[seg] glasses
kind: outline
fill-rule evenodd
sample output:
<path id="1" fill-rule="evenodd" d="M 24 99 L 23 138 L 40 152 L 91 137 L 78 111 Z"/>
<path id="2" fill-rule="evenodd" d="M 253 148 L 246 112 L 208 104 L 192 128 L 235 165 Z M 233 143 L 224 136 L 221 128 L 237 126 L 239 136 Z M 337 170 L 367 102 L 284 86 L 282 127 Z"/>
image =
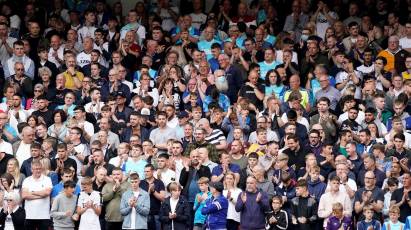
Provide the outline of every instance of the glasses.
<path id="1" fill-rule="evenodd" d="M 44 90 L 34 90 L 34 92 L 42 92 Z"/>
<path id="2" fill-rule="evenodd" d="M 24 68 L 17 68 L 16 71 L 24 71 Z"/>
<path id="3" fill-rule="evenodd" d="M 91 82 L 87 80 L 85 81 L 81 81 L 84 83 L 89 83 Z"/>

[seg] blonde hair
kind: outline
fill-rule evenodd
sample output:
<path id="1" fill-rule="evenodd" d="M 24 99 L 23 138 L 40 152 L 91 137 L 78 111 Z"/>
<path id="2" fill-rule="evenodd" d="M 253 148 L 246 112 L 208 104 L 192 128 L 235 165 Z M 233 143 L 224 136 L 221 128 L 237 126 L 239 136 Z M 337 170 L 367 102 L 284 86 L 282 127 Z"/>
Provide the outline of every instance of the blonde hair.
<path id="1" fill-rule="evenodd" d="M 15 168 L 14 171 L 8 172 L 9 173 L 14 177 L 15 183 L 19 183 L 20 178 L 21 176 L 19 168 L 20 170 L 20 168 L 18 160 L 15 158 L 11 158 L 8 162 L 8 163 L 12 162 Z"/>
<path id="2" fill-rule="evenodd" d="M 174 191 L 179 191 L 177 190 L 181 191 L 181 186 L 176 182 L 171 182 L 167 187 L 168 192 L 172 193 L 170 192 Z"/>
<path id="3" fill-rule="evenodd" d="M 208 184 L 209 182 L 209 178 L 205 177 L 200 177 L 202 178 L 198 178 L 200 179 L 196 182 L 199 184 Z"/>
<path id="4" fill-rule="evenodd" d="M 235 175 L 234 173 L 230 171 L 231 172 L 227 172 L 224 179 L 223 184 L 225 189 L 226 189 L 228 188 L 225 178 L 227 178 L 227 176 L 232 176 L 234 181 L 233 183 L 233 187 L 237 187 L 237 184 L 235 179 Z"/>
<path id="5" fill-rule="evenodd" d="M 391 205 L 389 209 L 389 213 L 398 213 L 399 215 L 400 211 L 400 208 L 398 206 L 392 205 Z"/>
<path id="6" fill-rule="evenodd" d="M 343 210 L 343 205 L 339 202 L 335 203 L 332 205 L 332 210 L 334 211 L 339 210 Z"/>

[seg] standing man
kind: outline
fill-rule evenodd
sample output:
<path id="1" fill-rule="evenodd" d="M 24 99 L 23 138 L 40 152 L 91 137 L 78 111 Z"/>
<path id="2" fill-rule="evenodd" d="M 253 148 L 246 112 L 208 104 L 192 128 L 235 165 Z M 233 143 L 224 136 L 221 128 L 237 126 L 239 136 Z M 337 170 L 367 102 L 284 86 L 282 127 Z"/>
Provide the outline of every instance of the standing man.
<path id="1" fill-rule="evenodd" d="M 113 182 L 108 183 L 103 187 L 102 194 L 102 198 L 105 205 L 105 210 L 106 230 L 114 230 L 121 229 L 123 220 L 123 217 L 119 211 L 120 207 L 121 196 L 129 189 L 130 185 L 126 180 L 123 180 L 123 174 L 121 168 L 117 167 L 113 169 L 112 174 Z"/>
<path id="2" fill-rule="evenodd" d="M 151 164 L 147 164 L 144 169 L 145 179 L 140 182 L 140 188 L 148 192 L 150 196 L 150 212 L 148 218 L 148 230 L 161 230 L 161 225 L 159 213 L 160 213 L 161 203 L 165 200 L 166 196 L 165 188 L 164 184 L 161 180 L 154 178 L 154 166 Z"/>
<path id="3" fill-rule="evenodd" d="M 242 230 L 261 230 L 265 229 L 265 213 L 271 209 L 269 204 L 268 197 L 266 193 L 261 191 L 258 191 L 257 186 L 257 181 L 254 176 L 249 176 L 246 181 L 246 191 L 242 192 L 238 197 L 235 209 L 237 212 L 241 212 L 241 220 L 240 224 Z"/>
<path id="4" fill-rule="evenodd" d="M 150 209 L 150 205 L 149 194 L 145 191 L 139 187 L 140 181 L 138 173 L 133 173 L 129 176 L 131 187 L 131 189 L 125 192 L 121 197 L 120 210 L 121 215 L 125 217 L 122 225 L 122 229 L 148 229 L 147 222 Z"/>
<path id="5" fill-rule="evenodd" d="M 40 161 L 33 161 L 31 164 L 32 171 L 32 175 L 24 180 L 22 186 L 22 197 L 25 201 L 25 210 L 26 214 L 25 229 L 30 230 L 48 230 L 50 223 L 50 196 L 52 188 L 52 183 L 50 178 L 42 174 L 43 167 Z"/>

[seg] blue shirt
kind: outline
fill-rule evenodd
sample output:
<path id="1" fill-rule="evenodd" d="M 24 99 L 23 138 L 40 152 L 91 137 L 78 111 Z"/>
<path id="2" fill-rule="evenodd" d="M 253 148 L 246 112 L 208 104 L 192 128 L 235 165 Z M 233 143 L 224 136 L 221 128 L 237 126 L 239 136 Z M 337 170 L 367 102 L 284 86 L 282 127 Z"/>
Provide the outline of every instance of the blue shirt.
<path id="1" fill-rule="evenodd" d="M 281 63 L 274 60 L 272 63 L 268 63 L 264 61 L 258 63 L 260 67 L 260 78 L 263 80 L 265 80 L 267 72 L 273 69 L 275 69 L 275 67 L 280 64 L 281 64 Z"/>
<path id="2" fill-rule="evenodd" d="M 242 35 L 238 37 L 237 36 L 236 43 L 235 45 L 241 49 L 244 49 L 244 44 L 246 38 L 248 38 L 244 35 Z M 232 39 L 230 38 L 228 38 L 223 41 L 225 42 L 232 42 Z"/>
<path id="3" fill-rule="evenodd" d="M 156 79 L 157 75 L 157 71 L 154 70 L 150 68 L 148 73 L 150 77 L 154 80 Z M 136 71 L 133 76 L 133 80 L 134 84 L 135 82 L 140 80 L 141 72 L 142 71 Z"/>
<path id="4" fill-rule="evenodd" d="M 200 203 L 198 203 L 197 199 L 195 199 L 193 208 L 195 212 L 194 217 L 194 224 L 204 224 L 206 219 L 206 215 L 204 215 L 201 213 L 201 209 L 205 206 L 206 202 L 206 200 L 205 200 Z M 211 198 L 212 195 L 210 191 L 206 194 L 208 195 L 207 198 Z M 200 195 L 201 197 L 204 193 L 205 192 L 200 192 L 195 196 Z"/>
<path id="5" fill-rule="evenodd" d="M 218 176 L 222 174 L 223 172 L 223 168 L 221 164 L 219 164 L 219 165 L 213 168 L 212 172 L 212 176 Z M 234 173 L 240 173 L 240 169 L 241 170 L 239 165 L 235 164 L 229 164 L 229 171 L 233 172 Z"/>
<path id="6" fill-rule="evenodd" d="M 219 106 L 222 108 L 223 108 L 224 112 L 227 112 L 230 105 L 230 101 L 228 97 L 225 95 L 221 93 L 220 93 L 218 101 Z M 205 113 L 209 112 L 209 108 L 208 107 L 211 102 L 213 102 L 213 98 L 212 100 L 211 96 L 206 96 L 203 103 L 203 110 Z"/>
<path id="7" fill-rule="evenodd" d="M 197 29 L 191 26 L 188 30 L 189 35 L 193 37 L 198 38 L 200 35 L 200 31 Z M 172 29 L 171 28 L 170 34 L 172 37 L 177 35 L 177 34 L 181 32 L 181 30 L 179 26 L 177 26 Z M 183 40 L 179 39 L 174 43 L 179 44 L 181 44 Z"/>
<path id="8" fill-rule="evenodd" d="M 125 171 L 128 175 L 131 172 L 137 172 L 140 178 L 140 180 L 144 180 L 145 178 L 144 172 L 144 168 L 147 164 L 148 163 L 144 160 L 139 160 L 136 162 L 135 162 L 131 159 L 130 159 L 126 162 L 125 167 Z"/>
<path id="9" fill-rule="evenodd" d="M 221 45 L 221 42 L 217 40 L 213 39 L 211 41 L 203 40 L 202 40 L 197 43 L 199 51 L 204 51 L 207 57 L 207 60 L 211 60 L 209 59 L 213 58 L 211 51 L 211 46 L 215 43 L 217 43 Z"/>
<path id="10" fill-rule="evenodd" d="M 54 186 L 53 187 L 51 193 L 51 198 L 53 198 L 57 196 L 60 192 L 64 190 L 64 184 L 62 180 L 61 182 L 57 184 Z M 81 191 L 80 187 L 77 183 L 74 191 L 74 195 L 79 195 L 79 194 Z"/>

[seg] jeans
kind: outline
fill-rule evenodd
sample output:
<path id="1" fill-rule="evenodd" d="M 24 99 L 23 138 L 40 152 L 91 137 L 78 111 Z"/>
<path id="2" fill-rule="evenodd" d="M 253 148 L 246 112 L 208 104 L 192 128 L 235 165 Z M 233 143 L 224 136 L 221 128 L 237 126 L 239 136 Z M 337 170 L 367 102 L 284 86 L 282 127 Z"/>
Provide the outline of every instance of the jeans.
<path id="1" fill-rule="evenodd" d="M 148 230 L 161 230 L 162 228 L 161 229 L 161 224 L 159 215 L 149 215 L 148 218 Z"/>

